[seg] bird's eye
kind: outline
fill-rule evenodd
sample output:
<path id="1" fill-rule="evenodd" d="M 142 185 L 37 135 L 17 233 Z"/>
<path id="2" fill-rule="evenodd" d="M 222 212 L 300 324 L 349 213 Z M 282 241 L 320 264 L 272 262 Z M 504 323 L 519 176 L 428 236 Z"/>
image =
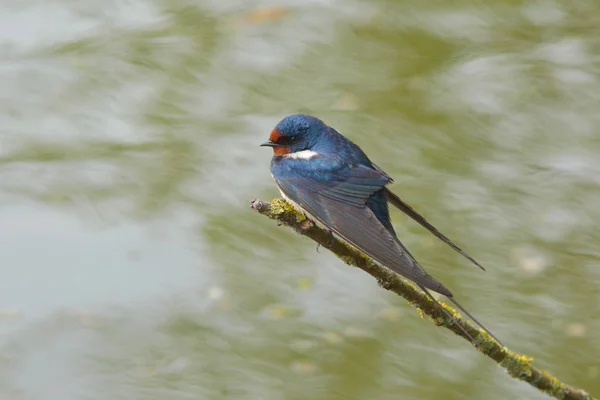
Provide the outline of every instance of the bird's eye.
<path id="1" fill-rule="evenodd" d="M 281 136 L 277 139 L 277 143 L 283 145 L 288 145 L 296 143 L 298 141 L 298 137 L 296 136 Z"/>

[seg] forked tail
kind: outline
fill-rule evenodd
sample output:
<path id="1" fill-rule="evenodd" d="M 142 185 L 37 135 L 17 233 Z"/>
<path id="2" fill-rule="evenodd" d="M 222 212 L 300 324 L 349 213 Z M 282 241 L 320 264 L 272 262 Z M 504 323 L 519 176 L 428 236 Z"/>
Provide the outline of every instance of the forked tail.
<path id="1" fill-rule="evenodd" d="M 476 324 L 482 329 L 497 342 L 502 346 L 504 346 L 496 336 L 494 335 L 484 326 L 471 314 L 459 303 L 451 296 L 446 296 L 451 302 L 472 320 Z M 456 318 L 448 312 L 430 292 L 423 286 L 419 285 L 419 286 L 431 300 L 437 304 L 441 309 L 447 317 L 456 322 Z M 476 344 L 474 338 L 458 323 L 456 324 L 459 328 L 470 340 L 474 344 Z"/>

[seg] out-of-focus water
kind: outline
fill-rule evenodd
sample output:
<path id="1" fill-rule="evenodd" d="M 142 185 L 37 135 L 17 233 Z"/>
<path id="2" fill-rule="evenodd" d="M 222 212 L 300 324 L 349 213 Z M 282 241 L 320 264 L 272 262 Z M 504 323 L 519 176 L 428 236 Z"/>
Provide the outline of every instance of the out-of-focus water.
<path id="1" fill-rule="evenodd" d="M 396 179 L 395 191 L 489 268 L 484 274 L 399 213 L 393 215 L 400 236 L 431 273 L 447 285 L 509 348 L 533 356 L 537 365 L 600 396 L 600 48 L 600 3 L 541 0 L 461 3 L 449 1 L 236 1 L 196 0 L 61 1 L 3 0 L 0 4 L 0 391 L 1 399 L 251 399 L 545 399 L 545 395 L 513 379 L 462 340 L 424 320 L 401 299 L 380 289 L 372 278 L 345 265 L 310 242 L 249 211 L 248 200 L 277 196 L 268 171 L 270 151 L 258 146 L 280 118 L 301 111 L 321 117 L 363 147 L 372 159 Z"/>

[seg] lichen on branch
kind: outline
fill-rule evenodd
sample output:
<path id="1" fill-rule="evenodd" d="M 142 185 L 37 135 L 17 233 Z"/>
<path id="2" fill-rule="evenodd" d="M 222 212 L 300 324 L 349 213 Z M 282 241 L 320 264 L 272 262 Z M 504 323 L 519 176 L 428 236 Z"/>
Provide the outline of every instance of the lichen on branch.
<path id="1" fill-rule="evenodd" d="M 440 303 L 446 312 L 413 284 L 387 268 L 378 264 L 366 255 L 340 239 L 331 236 L 329 231 L 321 228 L 301 213 L 283 199 L 275 199 L 268 203 L 255 199 L 250 202 L 251 209 L 276 221 L 280 224 L 291 228 L 298 233 L 313 240 L 321 246 L 326 248 L 348 265 L 359 268 L 376 278 L 380 286 L 403 297 L 417 309 L 419 313 L 431 319 L 435 324 L 446 328 L 468 341 L 480 352 L 493 360 L 513 377 L 526 382 L 552 397 L 563 400 L 595 400 L 586 391 L 569 386 L 550 374 L 533 366 L 532 358 L 512 351 L 496 341 L 484 331 L 465 319 L 452 307 L 444 303 Z"/>

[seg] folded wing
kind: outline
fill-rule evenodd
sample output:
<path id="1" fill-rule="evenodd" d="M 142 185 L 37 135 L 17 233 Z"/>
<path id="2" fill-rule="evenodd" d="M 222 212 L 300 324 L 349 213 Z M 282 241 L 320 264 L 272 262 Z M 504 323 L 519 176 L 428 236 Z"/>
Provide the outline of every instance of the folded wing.
<path id="1" fill-rule="evenodd" d="M 336 177 L 334 185 L 329 179 L 327 184 L 308 177 L 294 177 L 276 180 L 279 188 L 291 199 L 299 205 L 315 219 L 326 226 L 346 241 L 378 262 L 418 284 L 442 294 L 451 296 L 451 292 L 431 276 L 419 265 L 415 262 L 392 232 L 386 229 L 366 204 L 371 196 L 384 188 L 391 179 L 383 173 L 364 166 L 358 166 Z"/>

